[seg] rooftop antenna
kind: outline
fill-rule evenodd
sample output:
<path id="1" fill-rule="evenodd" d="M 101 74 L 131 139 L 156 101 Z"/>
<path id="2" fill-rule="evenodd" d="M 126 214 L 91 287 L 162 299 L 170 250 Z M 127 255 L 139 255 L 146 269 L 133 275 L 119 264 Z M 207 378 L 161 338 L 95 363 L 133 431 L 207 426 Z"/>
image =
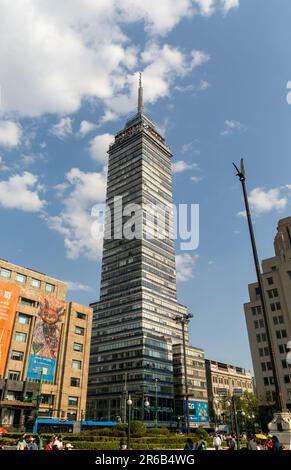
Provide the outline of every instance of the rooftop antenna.
<path id="1" fill-rule="evenodd" d="M 139 80 L 138 97 L 138 114 L 143 114 L 144 110 L 143 95 L 142 79 L 142 75 L 143 74 L 139 73 Z"/>

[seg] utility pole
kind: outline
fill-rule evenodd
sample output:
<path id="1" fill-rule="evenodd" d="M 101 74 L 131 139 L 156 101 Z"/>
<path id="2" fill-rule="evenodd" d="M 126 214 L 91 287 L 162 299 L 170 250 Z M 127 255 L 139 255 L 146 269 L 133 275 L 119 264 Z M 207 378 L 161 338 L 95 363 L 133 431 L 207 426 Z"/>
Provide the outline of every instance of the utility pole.
<path id="1" fill-rule="evenodd" d="M 255 267 L 259 289 L 259 293 L 265 326 L 268 347 L 273 374 L 273 377 L 275 389 L 275 402 L 278 413 L 284 411 L 283 397 L 278 378 L 278 373 L 275 360 L 274 349 L 270 331 L 270 327 L 267 312 L 267 306 L 262 279 L 261 270 L 257 250 L 251 215 L 248 198 L 246 184 L 246 178 L 243 158 L 241 160 L 240 169 L 233 163 L 242 186 L 243 194 L 247 217 L 248 225 L 252 248 Z"/>
<path id="2" fill-rule="evenodd" d="M 177 316 L 175 319 L 176 322 L 181 324 L 182 329 L 182 333 L 183 355 L 184 372 L 185 382 L 185 388 L 184 411 L 184 416 L 186 424 L 187 433 L 189 433 L 190 424 L 189 413 L 189 402 L 188 404 L 189 398 L 188 382 L 187 365 L 187 353 L 186 349 L 185 330 L 185 325 L 189 323 L 190 319 L 193 318 L 193 314 L 186 314 L 181 317 L 182 316 Z"/>
<path id="3" fill-rule="evenodd" d="M 34 423 L 33 428 L 33 433 L 37 433 L 38 424 L 38 420 L 39 410 L 42 399 L 41 391 L 42 389 L 42 382 L 43 370 L 41 369 L 39 381 L 38 390 L 37 396 L 35 397 L 36 399 L 36 406 Z"/>
<path id="4" fill-rule="evenodd" d="M 155 427 L 157 427 L 158 423 L 158 380 L 156 377 L 155 382 Z"/>

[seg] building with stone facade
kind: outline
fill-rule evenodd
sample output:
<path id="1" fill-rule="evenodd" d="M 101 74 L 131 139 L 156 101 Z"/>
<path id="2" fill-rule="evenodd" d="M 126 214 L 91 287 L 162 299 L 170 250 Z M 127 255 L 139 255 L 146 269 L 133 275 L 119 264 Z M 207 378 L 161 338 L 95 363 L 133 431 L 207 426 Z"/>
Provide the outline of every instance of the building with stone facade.
<path id="1" fill-rule="evenodd" d="M 251 372 L 241 367 L 224 363 L 218 361 L 206 359 L 205 363 L 209 406 L 209 415 L 213 421 L 225 411 L 225 400 L 231 398 L 234 394 L 243 395 L 245 392 L 254 393 L 254 380 Z"/>
<path id="2" fill-rule="evenodd" d="M 284 408 L 291 410 L 291 365 L 287 359 L 288 352 L 291 348 L 291 230 L 291 217 L 279 220 L 274 242 L 275 256 L 264 260 L 262 264 L 262 280 L 266 302 L 268 323 L 274 354 L 277 374 L 282 394 Z M 262 313 L 258 284 L 253 282 L 249 287 L 249 301 L 244 305 L 245 315 L 256 382 L 257 394 L 262 406 L 268 407 L 274 403 L 275 391 L 272 366 L 270 358 L 265 325 Z"/>
<path id="3" fill-rule="evenodd" d="M 50 417 L 74 420 L 80 420 L 85 416 L 87 393 L 88 370 L 92 317 L 92 309 L 74 302 L 66 302 L 67 285 L 63 282 L 31 269 L 25 268 L 0 259 L 0 422 L 3 427 L 20 428 L 34 419 L 37 395 L 40 388 L 42 397 L 39 412 L 39 418 Z"/>

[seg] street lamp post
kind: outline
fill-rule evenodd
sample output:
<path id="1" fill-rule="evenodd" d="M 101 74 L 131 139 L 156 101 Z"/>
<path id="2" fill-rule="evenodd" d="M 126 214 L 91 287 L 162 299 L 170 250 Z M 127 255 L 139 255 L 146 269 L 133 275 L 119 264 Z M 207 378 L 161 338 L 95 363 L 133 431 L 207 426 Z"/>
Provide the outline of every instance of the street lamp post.
<path id="1" fill-rule="evenodd" d="M 37 433 L 38 424 L 38 420 L 40 404 L 42 400 L 41 389 L 42 391 L 42 381 L 43 371 L 41 368 L 40 375 L 38 388 L 38 392 L 36 398 L 36 406 L 34 423 L 33 428 L 33 433 Z"/>
<path id="2" fill-rule="evenodd" d="M 132 405 L 133 403 L 130 395 L 129 394 L 127 402 L 128 408 L 128 434 L 127 447 L 129 451 L 131 444 L 131 413 Z"/>
<path id="3" fill-rule="evenodd" d="M 188 384 L 187 365 L 187 354 L 186 350 L 185 329 L 185 325 L 189 323 L 190 319 L 193 318 L 193 315 L 189 313 L 182 316 L 183 317 L 179 316 L 175 317 L 176 322 L 181 324 L 182 328 L 182 332 L 183 352 L 184 374 L 185 380 L 185 392 L 184 409 L 184 413 L 186 424 L 186 428 L 188 434 L 189 432 L 190 425 L 189 416 L 189 408 L 188 404 L 189 396 Z"/>
<path id="4" fill-rule="evenodd" d="M 157 427 L 158 423 L 158 380 L 156 377 L 155 382 L 155 427 Z"/>
<path id="5" fill-rule="evenodd" d="M 233 162 L 234 167 L 237 171 L 237 175 L 242 185 L 245 206 L 252 248 L 254 261 L 259 289 L 259 293 L 260 297 L 262 310 L 265 326 L 266 334 L 270 357 L 273 372 L 273 376 L 275 389 L 275 402 L 277 411 L 282 412 L 284 408 L 281 388 L 279 382 L 277 369 L 275 359 L 273 344 L 270 331 L 269 322 L 267 314 L 266 302 L 265 297 L 262 280 L 261 271 L 257 250 L 251 215 L 248 198 L 246 186 L 246 177 L 245 173 L 244 162 L 242 158 L 241 160 L 240 170 Z"/>

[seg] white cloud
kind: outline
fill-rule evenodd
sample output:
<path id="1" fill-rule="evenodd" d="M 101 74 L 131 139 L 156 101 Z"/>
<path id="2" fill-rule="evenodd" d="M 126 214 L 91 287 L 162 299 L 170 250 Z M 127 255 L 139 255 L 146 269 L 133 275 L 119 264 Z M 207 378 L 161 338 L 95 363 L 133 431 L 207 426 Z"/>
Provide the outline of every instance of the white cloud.
<path id="1" fill-rule="evenodd" d="M 192 59 L 191 68 L 195 68 L 202 65 L 207 62 L 209 61 L 210 57 L 209 55 L 202 51 L 198 50 L 193 50 L 191 53 Z"/>
<path id="2" fill-rule="evenodd" d="M 224 13 L 228 13 L 230 10 L 234 8 L 238 8 L 240 4 L 240 0 L 221 0 L 222 4 L 222 6 Z"/>
<path id="3" fill-rule="evenodd" d="M 80 108 L 82 101 L 95 99 L 104 104 L 120 93 L 129 99 L 132 95 L 131 85 L 135 83 L 133 70 L 139 65 L 143 52 L 147 53 L 148 44 L 144 52 L 140 44 L 132 45 L 131 37 L 124 32 L 128 24 L 136 24 L 144 26 L 147 40 L 150 44 L 171 31 L 181 20 L 199 12 L 205 15 L 211 14 L 222 5 L 225 12 L 237 5 L 234 0 L 216 0 L 162 0 L 98 0 L 71 0 L 70 2 L 30 0 L 24 0 L 17 2 L 2 0 L 1 5 L 0 50 L 1 61 L 0 70 L 2 93 L 2 111 L 5 115 L 16 112 L 21 116 L 40 116 L 46 113 L 54 113 L 65 115 L 75 112 Z M 166 94 L 170 83 L 165 72 L 147 98 L 150 102 Z M 192 68 L 206 58 L 196 53 L 188 63 Z M 155 72 L 149 69 L 146 74 L 148 83 L 154 84 Z M 114 115 L 114 106 L 110 105 L 106 111 L 106 117 Z M 156 56 L 147 63 L 158 63 L 153 67 L 158 69 L 160 62 Z M 173 59 L 161 49 L 164 61 Z M 170 75 L 174 65 L 169 63 Z"/>
<path id="4" fill-rule="evenodd" d="M 0 171 L 5 171 L 9 169 L 10 168 L 6 165 L 4 160 L 2 156 L 0 154 Z"/>
<path id="5" fill-rule="evenodd" d="M 201 182 L 199 181 L 203 180 L 204 177 L 202 176 L 197 176 L 193 175 L 195 176 L 191 176 L 190 180 L 191 178 L 191 182 L 192 181 L 196 183 Z"/>
<path id="6" fill-rule="evenodd" d="M 221 136 L 227 136 L 232 134 L 236 132 L 239 132 L 245 130 L 245 126 L 241 123 L 239 121 L 231 120 L 225 120 L 224 124 L 224 128 L 220 133 Z"/>
<path id="7" fill-rule="evenodd" d="M 45 201 L 40 199 L 39 193 L 42 189 L 38 182 L 38 177 L 29 172 L 25 172 L 21 175 L 14 175 L 5 181 L 0 181 L 0 204 L 2 207 L 22 210 L 28 212 L 39 212 L 45 207 Z"/>
<path id="8" fill-rule="evenodd" d="M 73 133 L 72 126 L 72 119 L 69 117 L 62 117 L 59 122 L 51 127 L 50 132 L 57 137 L 61 139 L 65 138 L 67 136 L 72 134 Z"/>
<path id="9" fill-rule="evenodd" d="M 79 134 L 83 137 L 94 130 L 95 128 L 96 130 L 97 125 L 93 123 L 86 120 L 82 120 L 80 124 Z"/>
<path id="10" fill-rule="evenodd" d="M 112 134 L 106 133 L 105 134 L 101 134 L 94 137 L 89 143 L 89 153 L 91 157 L 91 158 L 99 163 L 105 163 L 107 159 L 107 152 L 109 148 L 109 144 L 113 142 L 114 141 L 114 137 Z"/>
<path id="11" fill-rule="evenodd" d="M 254 188 L 249 195 L 249 201 L 251 209 L 254 215 L 257 216 L 274 211 L 272 210 L 278 211 L 283 210 L 287 206 L 288 202 L 288 198 L 282 196 L 279 188 L 274 188 L 266 191 L 264 188 Z M 237 214 L 241 216 L 246 216 L 245 211 L 242 211 Z"/>
<path id="12" fill-rule="evenodd" d="M 4 146 L 9 148 L 17 146 L 20 142 L 22 134 L 22 129 L 20 125 L 12 121 L 7 121 L 4 120 L 0 121 L 0 145 Z"/>
<path id="13" fill-rule="evenodd" d="M 176 261 L 177 281 L 179 282 L 183 282 L 187 281 L 192 278 L 193 278 L 194 275 L 193 270 L 195 265 L 199 257 L 199 255 L 191 255 L 187 253 L 182 254 L 176 255 Z"/>
<path id="14" fill-rule="evenodd" d="M 77 282 L 69 281 L 65 281 L 68 287 L 68 290 L 75 291 L 81 291 L 88 292 L 92 290 L 93 289 L 89 286 L 88 285 Z"/>
<path id="15" fill-rule="evenodd" d="M 66 180 L 61 189 L 63 209 L 59 215 L 46 217 L 49 228 L 61 234 L 64 238 L 64 244 L 68 258 L 72 259 L 76 259 L 81 256 L 85 256 L 89 259 L 96 259 L 101 256 L 102 246 L 102 240 L 95 240 L 92 236 L 91 230 L 94 220 L 91 216 L 91 209 L 97 203 L 103 202 L 105 198 L 106 177 L 104 173 L 86 173 L 77 168 L 72 168 L 66 175 Z"/>
<path id="16" fill-rule="evenodd" d="M 189 164 L 186 162 L 182 160 L 180 160 L 178 161 L 173 163 L 172 167 L 173 171 L 173 173 L 179 173 L 187 171 L 194 169 L 198 169 L 199 168 L 197 163 Z"/>
<path id="17" fill-rule="evenodd" d="M 199 86 L 197 87 L 197 91 L 203 91 L 207 90 L 210 86 L 210 83 L 206 80 L 201 80 Z"/>

